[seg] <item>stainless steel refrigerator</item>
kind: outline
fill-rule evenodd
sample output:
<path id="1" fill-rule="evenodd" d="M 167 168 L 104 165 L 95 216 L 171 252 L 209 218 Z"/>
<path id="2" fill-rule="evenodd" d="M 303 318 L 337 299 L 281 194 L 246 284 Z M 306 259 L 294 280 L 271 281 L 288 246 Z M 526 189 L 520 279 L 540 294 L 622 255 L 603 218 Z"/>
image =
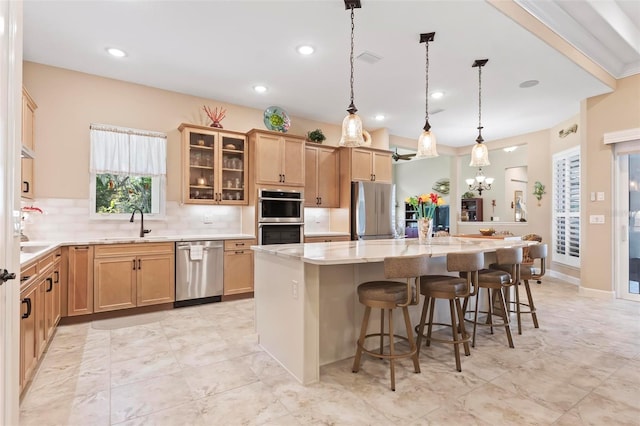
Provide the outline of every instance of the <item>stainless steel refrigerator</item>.
<path id="1" fill-rule="evenodd" d="M 352 182 L 351 230 L 352 240 L 363 239 L 385 239 L 394 238 L 394 210 L 395 186 L 387 183 L 365 182 Z"/>

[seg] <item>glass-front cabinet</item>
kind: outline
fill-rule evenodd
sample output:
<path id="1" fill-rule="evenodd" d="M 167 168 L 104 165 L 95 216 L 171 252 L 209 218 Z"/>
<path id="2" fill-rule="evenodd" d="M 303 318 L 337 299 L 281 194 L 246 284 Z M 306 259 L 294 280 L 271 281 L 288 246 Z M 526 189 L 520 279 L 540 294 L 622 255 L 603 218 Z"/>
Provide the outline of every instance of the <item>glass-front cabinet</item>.
<path id="1" fill-rule="evenodd" d="M 183 176 L 182 201 L 189 204 L 229 204 L 244 205 L 248 204 L 247 189 L 247 142 L 245 134 L 231 131 L 217 130 L 213 128 L 183 123 L 178 127 L 182 134 Z"/>

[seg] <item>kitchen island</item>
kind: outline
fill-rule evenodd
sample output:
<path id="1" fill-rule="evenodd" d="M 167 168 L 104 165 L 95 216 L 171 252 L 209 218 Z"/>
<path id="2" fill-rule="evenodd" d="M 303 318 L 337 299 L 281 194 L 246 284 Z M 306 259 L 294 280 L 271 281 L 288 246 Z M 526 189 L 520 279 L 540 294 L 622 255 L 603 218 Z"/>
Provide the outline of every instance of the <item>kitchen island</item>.
<path id="1" fill-rule="evenodd" d="M 427 245 L 420 245 L 417 239 L 373 240 L 323 243 L 252 246 L 255 253 L 255 282 L 256 329 L 261 347 L 303 384 L 312 384 L 320 379 L 320 366 L 353 356 L 364 310 L 358 301 L 356 289 L 359 284 L 366 281 L 384 279 L 383 261 L 385 257 L 397 257 L 424 254 L 430 256 L 430 274 L 446 274 L 446 254 L 456 252 L 484 252 L 487 264 L 497 248 L 528 245 L 532 242 L 518 240 L 482 239 L 451 237 L 438 237 Z M 420 305 L 410 307 L 412 323 L 418 324 Z M 375 328 L 379 324 L 373 312 L 370 322 Z M 395 323 L 402 326 L 400 318 Z"/>

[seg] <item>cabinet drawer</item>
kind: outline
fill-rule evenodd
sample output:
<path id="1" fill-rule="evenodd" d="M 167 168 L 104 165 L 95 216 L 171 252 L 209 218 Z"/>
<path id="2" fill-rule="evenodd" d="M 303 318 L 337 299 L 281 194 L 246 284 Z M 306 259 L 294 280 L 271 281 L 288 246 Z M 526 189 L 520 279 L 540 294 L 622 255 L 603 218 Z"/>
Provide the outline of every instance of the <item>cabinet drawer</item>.
<path id="1" fill-rule="evenodd" d="M 35 263 L 21 270 L 21 291 L 24 291 L 35 279 L 37 275 L 37 265 Z"/>
<path id="2" fill-rule="evenodd" d="M 224 251 L 238 250 L 249 249 L 251 245 L 257 245 L 256 239 L 245 239 L 243 240 L 224 240 Z"/>
<path id="3" fill-rule="evenodd" d="M 99 245 L 95 246 L 95 258 L 125 255 L 139 255 L 163 253 L 172 253 L 174 249 L 174 243 L 137 243 L 133 244 L 117 244 Z"/>

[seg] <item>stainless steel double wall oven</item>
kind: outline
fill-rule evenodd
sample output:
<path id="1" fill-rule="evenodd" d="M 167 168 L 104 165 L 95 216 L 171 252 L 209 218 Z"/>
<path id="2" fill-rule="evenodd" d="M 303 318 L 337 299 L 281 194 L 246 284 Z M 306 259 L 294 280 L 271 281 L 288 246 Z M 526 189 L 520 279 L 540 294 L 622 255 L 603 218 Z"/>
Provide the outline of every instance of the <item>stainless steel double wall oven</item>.
<path id="1" fill-rule="evenodd" d="M 295 243 L 299 243 L 303 242 L 304 234 L 304 194 L 302 190 L 294 189 L 265 189 L 263 188 L 258 191 L 258 244 L 262 245 Z"/>

